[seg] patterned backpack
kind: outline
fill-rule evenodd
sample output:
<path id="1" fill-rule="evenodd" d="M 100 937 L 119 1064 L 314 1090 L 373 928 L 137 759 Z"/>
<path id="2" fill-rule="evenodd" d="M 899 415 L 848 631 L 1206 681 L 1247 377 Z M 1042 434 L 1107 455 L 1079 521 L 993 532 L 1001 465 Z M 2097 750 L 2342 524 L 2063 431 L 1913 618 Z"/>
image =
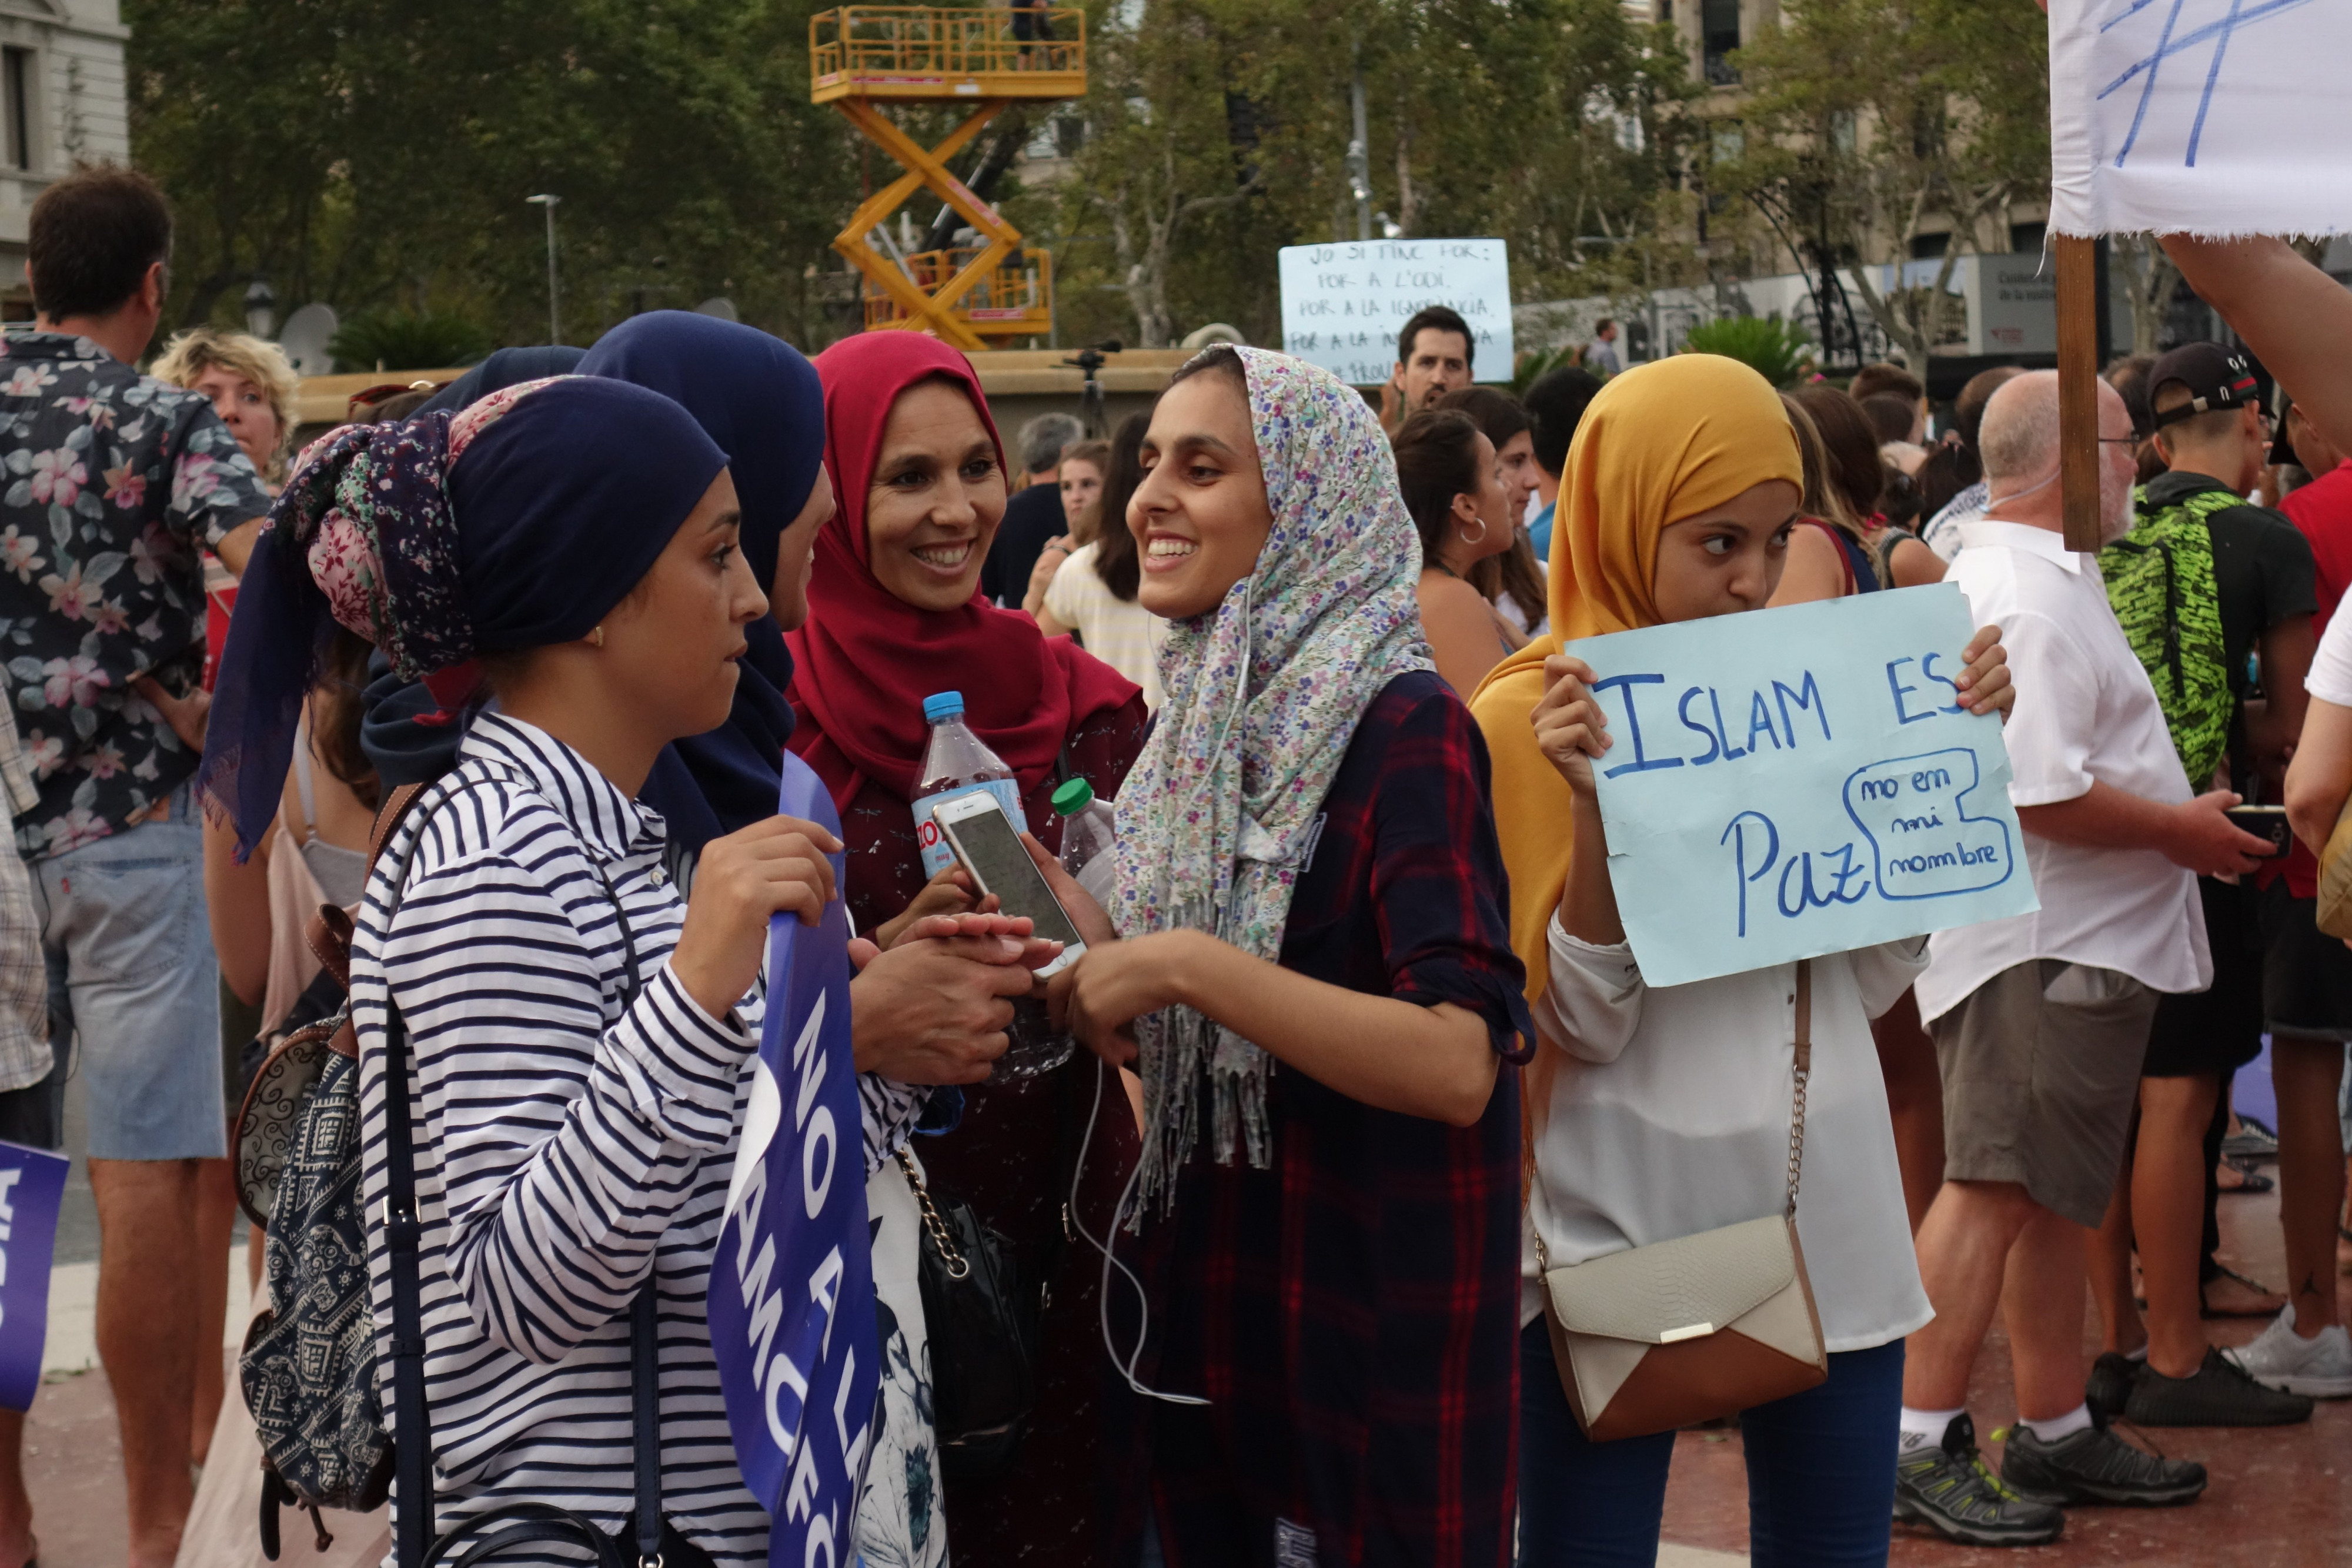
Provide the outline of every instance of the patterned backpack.
<path id="1" fill-rule="evenodd" d="M 2180 762 L 2194 792 L 2208 789 L 2223 756 L 2237 700 L 2227 664 L 2209 520 L 2213 514 L 2244 504 L 2239 497 L 2218 486 L 2150 512 L 2145 488 L 2139 492 L 2140 519 L 2130 533 L 2100 551 L 2099 563 L 2109 598 L 2127 641 L 2151 678 Z"/>
<path id="2" fill-rule="evenodd" d="M 265 1556 L 278 1557 L 280 1509 L 289 1502 L 310 1512 L 320 1551 L 332 1543 L 320 1508 L 369 1511 L 386 1500 L 395 1461 L 378 1388 L 362 1186 L 358 1045 L 345 996 L 332 1017 L 292 1032 L 268 1054 L 239 1109 L 236 1152 L 238 1197 L 250 1220 L 268 1226 L 264 1258 L 273 1310 L 256 1317 L 239 1354 L 239 1378 L 265 1455 L 259 1531 Z M 324 906 L 311 925 L 308 942 L 337 991 L 347 994 L 352 925 L 344 910 Z M 370 863 L 423 789 L 421 785 L 397 789 L 386 802 L 372 835 Z"/>

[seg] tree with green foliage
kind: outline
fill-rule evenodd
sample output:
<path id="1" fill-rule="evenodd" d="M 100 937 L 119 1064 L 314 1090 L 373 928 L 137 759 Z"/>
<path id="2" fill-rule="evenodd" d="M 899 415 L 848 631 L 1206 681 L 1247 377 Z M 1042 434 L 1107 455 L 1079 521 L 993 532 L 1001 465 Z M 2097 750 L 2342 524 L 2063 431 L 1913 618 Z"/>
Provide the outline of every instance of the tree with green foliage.
<path id="1" fill-rule="evenodd" d="M 2049 165 L 2046 26 L 2038 10 L 1976 0 L 1799 0 L 1734 59 L 1748 97 L 1738 110 L 1745 132 L 1740 153 L 1709 172 L 1711 189 L 1750 197 L 1773 220 L 1805 271 L 1818 273 L 1852 266 L 1880 244 L 1896 257 L 1910 257 L 1916 242 L 1939 230 L 1948 235 L 1933 281 L 1915 287 L 1883 290 L 1864 267 L 1853 267 L 1853 285 L 1880 329 L 1920 361 L 1950 330 L 1960 305 L 1949 287 L 1960 255 L 1983 249 L 1981 232 L 2007 206 L 2047 198 Z"/>
<path id="2" fill-rule="evenodd" d="M 1066 183 L 1028 195 L 1014 221 L 1063 236 L 1060 298 L 1065 336 L 1166 343 L 1200 321 L 1230 320 L 1259 342 L 1276 337 L 1279 304 L 1273 255 L 1283 246 L 1354 237 L 1357 214 L 1347 166 L 1354 72 L 1364 77 L 1372 202 L 1402 235 L 1503 236 L 1521 298 L 1609 291 L 1640 266 L 1625 246 L 1581 244 L 1655 232 L 1658 204 L 1670 193 L 1689 87 L 1682 54 L 1660 31 L 1633 24 L 1616 0 L 1150 0 L 1128 26 L 1112 6 L 1091 12 L 1089 96 L 1077 110 L 1086 132 Z"/>
<path id="3" fill-rule="evenodd" d="M 347 316 L 376 308 L 464 319 L 496 343 L 541 341 L 547 312 L 543 214 L 523 198 L 555 192 L 567 334 L 584 341 L 636 306 L 690 306 L 714 294 L 733 297 L 745 319 L 808 343 L 831 336 L 817 275 L 832 267 L 826 243 L 857 198 L 862 165 L 853 135 L 835 113 L 809 104 L 808 0 L 125 0 L 134 156 L 173 196 L 181 225 L 171 316 L 183 323 L 232 317 L 246 281 L 266 276 L 287 305 L 324 298 Z"/>

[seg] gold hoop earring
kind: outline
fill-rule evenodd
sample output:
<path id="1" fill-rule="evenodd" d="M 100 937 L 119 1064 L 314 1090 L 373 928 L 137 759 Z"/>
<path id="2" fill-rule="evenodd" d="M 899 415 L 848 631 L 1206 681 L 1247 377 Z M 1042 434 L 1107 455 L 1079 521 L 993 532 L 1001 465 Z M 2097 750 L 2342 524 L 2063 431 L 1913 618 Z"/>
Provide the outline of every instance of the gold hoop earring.
<path id="1" fill-rule="evenodd" d="M 1478 532 L 1475 537 L 1465 534 L 1457 527 L 1456 531 L 1458 539 L 1466 546 L 1474 547 L 1482 543 L 1486 536 L 1487 526 L 1482 517 L 1477 519 Z"/>

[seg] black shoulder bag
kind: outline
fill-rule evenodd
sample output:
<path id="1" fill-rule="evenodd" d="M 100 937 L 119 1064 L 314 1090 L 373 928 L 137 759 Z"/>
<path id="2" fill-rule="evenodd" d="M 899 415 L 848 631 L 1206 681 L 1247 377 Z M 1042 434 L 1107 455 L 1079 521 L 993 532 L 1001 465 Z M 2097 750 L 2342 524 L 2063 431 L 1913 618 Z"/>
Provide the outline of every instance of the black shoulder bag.
<path id="1" fill-rule="evenodd" d="M 386 1103 L 386 1236 L 392 1281 L 394 1331 L 391 1344 L 396 1455 L 394 1498 L 397 1508 L 394 1558 L 396 1568 L 469 1568 L 512 1547 L 546 1541 L 587 1549 L 599 1568 L 632 1568 L 628 1546 L 574 1511 L 544 1503 L 520 1501 L 494 1506 L 436 1536 L 433 1528 L 432 1442 L 425 1388 L 415 1156 L 408 1093 L 406 1030 L 387 984 L 384 1084 Z M 679 1534 L 662 1513 L 656 1283 L 650 1276 L 630 1306 L 635 1492 L 632 1521 L 635 1568 L 710 1568 L 707 1552 Z M 637 953 L 623 905 L 600 865 L 597 873 L 615 914 L 626 967 L 621 1006 L 625 1010 L 640 991 Z"/>

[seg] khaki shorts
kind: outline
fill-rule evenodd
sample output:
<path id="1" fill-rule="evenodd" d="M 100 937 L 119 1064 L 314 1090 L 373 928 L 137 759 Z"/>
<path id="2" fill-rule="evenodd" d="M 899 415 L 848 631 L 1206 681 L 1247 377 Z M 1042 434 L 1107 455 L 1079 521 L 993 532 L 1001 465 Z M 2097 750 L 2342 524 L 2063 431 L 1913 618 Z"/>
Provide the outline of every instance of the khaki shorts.
<path id="1" fill-rule="evenodd" d="M 2158 995 L 2122 972 L 2056 960 L 2034 960 L 2001 971 L 1929 1026 L 1937 1049 L 1943 1090 L 1947 1179 L 2017 1183 L 2043 1208 L 2091 1228 L 2101 1224 L 2114 1191 Z"/>

